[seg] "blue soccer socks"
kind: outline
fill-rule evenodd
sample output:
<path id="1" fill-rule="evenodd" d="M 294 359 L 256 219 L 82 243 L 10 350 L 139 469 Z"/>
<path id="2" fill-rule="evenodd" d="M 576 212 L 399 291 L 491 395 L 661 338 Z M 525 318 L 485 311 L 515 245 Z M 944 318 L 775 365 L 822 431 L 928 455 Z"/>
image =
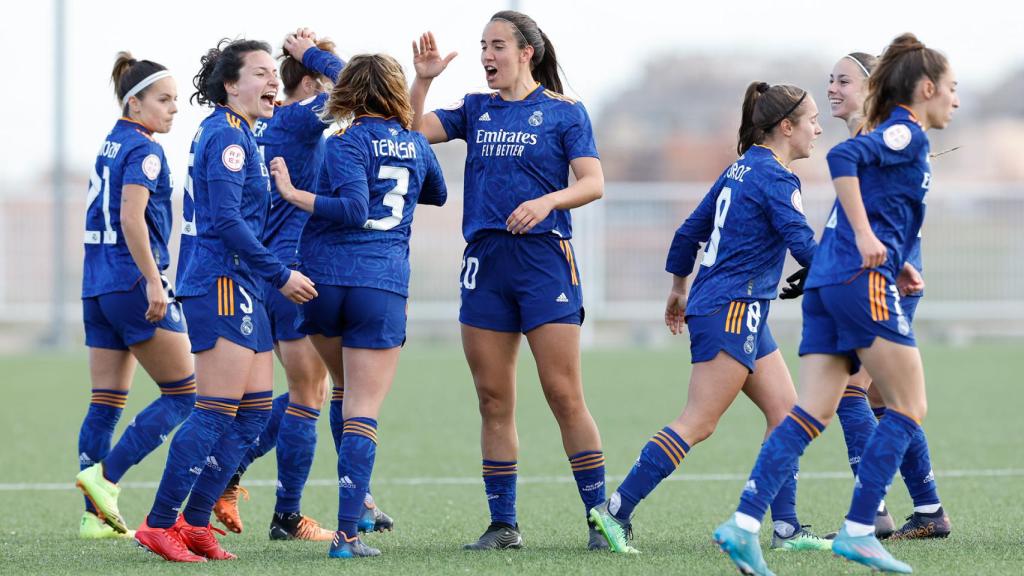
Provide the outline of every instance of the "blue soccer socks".
<path id="1" fill-rule="evenodd" d="M 84 470 L 106 458 L 110 452 L 113 434 L 117 423 L 127 402 L 128 391 L 123 391 L 104 389 L 93 389 L 91 400 L 87 413 L 81 425 L 78 442 L 78 449 L 80 470 Z M 95 514 L 96 510 L 90 501 L 86 499 L 86 510 Z"/>
<path id="2" fill-rule="evenodd" d="M 277 440 L 283 416 L 290 400 L 287 391 L 273 400 L 272 408 L 267 423 L 252 446 L 248 449 L 239 464 L 237 473 L 240 477 L 254 461 L 263 456 L 276 447 Z"/>
<path id="3" fill-rule="evenodd" d="M 492 523 L 500 523 L 513 527 L 517 525 L 516 514 L 517 461 L 497 461 L 484 459 L 482 463 L 482 474 Z"/>
<path id="4" fill-rule="evenodd" d="M 671 474 L 685 458 L 690 449 L 689 445 L 673 430 L 666 426 L 652 437 L 643 448 L 638 459 L 611 499 L 609 510 L 619 521 L 628 522 L 635 506 L 652 492 L 662 480 Z"/>
<path id="5" fill-rule="evenodd" d="M 343 404 L 344 396 L 344 388 L 336 386 L 332 388 L 332 394 L 329 411 L 329 421 L 336 452 L 340 452 L 340 446 L 344 428 Z"/>
<path id="6" fill-rule="evenodd" d="M 878 508 L 895 474 L 900 467 L 912 438 L 918 433 L 923 440 L 923 432 L 915 420 L 893 409 L 889 409 L 879 424 L 863 453 L 856 480 L 850 510 L 846 518 L 851 522 L 862 525 L 873 526 Z"/>
<path id="7" fill-rule="evenodd" d="M 585 508 L 584 513 L 586 518 L 589 514 L 590 509 L 603 503 L 605 499 L 605 458 L 601 450 L 581 452 L 569 457 L 570 464 L 577 487 Z"/>
<path id="8" fill-rule="evenodd" d="M 317 439 L 316 426 L 320 411 L 313 408 L 290 402 L 282 418 L 277 439 L 278 482 L 275 512 L 282 513 L 299 512 L 303 488 L 308 478 L 314 457 Z"/>
<path id="9" fill-rule="evenodd" d="M 809 414 L 798 406 L 794 406 L 793 410 L 773 431 L 762 447 L 757 460 L 743 491 L 737 512 L 747 516 L 759 522 L 785 482 L 792 477 L 800 457 L 808 444 L 824 430 L 824 426 Z"/>
<path id="10" fill-rule="evenodd" d="M 344 421 L 338 461 L 339 495 L 338 530 L 348 534 L 357 535 L 357 522 L 363 513 L 365 496 L 369 489 L 372 472 L 375 460 L 377 441 L 377 420 L 365 417 L 353 417 Z"/>
<path id="11" fill-rule="evenodd" d="M 118 442 L 103 461 L 103 474 L 109 482 L 118 483 L 129 468 L 137 464 L 167 439 L 170 433 L 189 416 L 196 398 L 195 376 L 191 375 L 186 378 L 174 382 L 158 384 L 161 395 L 135 417 L 126 429 Z"/>
<path id="12" fill-rule="evenodd" d="M 858 467 L 864 447 L 877 425 L 877 419 L 868 402 L 866 390 L 856 386 L 848 385 L 845 390 L 841 399 L 836 413 L 839 418 L 847 449 L 849 462 L 852 472 L 856 476 Z"/>
<path id="13" fill-rule="evenodd" d="M 202 474 L 209 455 L 220 437 L 234 422 L 239 404 L 237 399 L 203 396 L 198 396 L 191 413 L 174 437 L 170 445 L 167 461 L 154 503 L 147 520 L 147 525 L 154 528 L 170 528 L 175 522 L 182 503 L 188 495 L 197 479 Z"/>

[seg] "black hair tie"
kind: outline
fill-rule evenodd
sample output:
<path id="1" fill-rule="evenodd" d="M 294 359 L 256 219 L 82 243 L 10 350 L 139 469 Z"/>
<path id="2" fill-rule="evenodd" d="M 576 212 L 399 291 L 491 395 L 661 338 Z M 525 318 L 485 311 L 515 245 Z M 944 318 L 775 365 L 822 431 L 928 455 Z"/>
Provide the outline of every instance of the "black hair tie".
<path id="1" fill-rule="evenodd" d="M 805 91 L 795 104 L 780 117 L 776 120 L 762 129 L 766 132 L 772 129 L 782 121 L 791 115 L 801 104 L 805 99 L 808 93 Z"/>

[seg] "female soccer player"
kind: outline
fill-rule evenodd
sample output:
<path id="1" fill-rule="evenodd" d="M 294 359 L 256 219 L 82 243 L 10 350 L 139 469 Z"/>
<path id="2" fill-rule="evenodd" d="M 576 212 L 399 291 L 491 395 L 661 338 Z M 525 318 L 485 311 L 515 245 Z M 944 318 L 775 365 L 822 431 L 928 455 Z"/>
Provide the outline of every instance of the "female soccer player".
<path id="1" fill-rule="evenodd" d="M 264 289 L 275 351 L 285 370 L 289 391 L 275 399 L 270 418 L 255 444 L 249 449 L 214 508 L 215 515 L 231 532 L 242 533 L 243 526 L 237 505 L 239 494 L 248 494 L 238 483 L 251 462 L 277 447 L 278 475 L 277 500 L 269 531 L 270 539 L 331 540 L 334 534 L 300 512 L 301 495 L 314 457 L 316 442 L 316 423 L 326 392 L 327 370 L 306 336 L 294 329 L 298 306 L 272 287 Z M 327 40 L 318 41 L 311 30 L 302 28 L 286 37 L 280 67 L 280 75 L 285 98 L 271 118 L 256 120 L 253 132 L 264 159 L 283 156 L 292 167 L 296 185 L 304 189 L 311 188 L 323 157 L 323 133 L 326 127 L 319 115 L 326 100 L 328 87 L 334 83 L 345 63 L 333 53 L 334 43 Z M 269 215 L 260 241 L 280 260 L 297 268 L 296 250 L 299 235 L 308 215 L 287 202 L 274 201 L 277 195 L 272 181 Z"/>
<path id="2" fill-rule="evenodd" d="M 931 468 L 931 463 L 922 437 L 912 442 L 899 470 L 912 496 L 914 510 L 904 526 L 897 531 L 883 499 L 875 517 L 876 536 L 881 539 L 892 537 L 898 539 L 945 537 L 951 532 L 951 525 L 941 506 Z M 855 475 L 865 444 L 877 425 L 876 414 L 879 418 L 885 411 L 885 405 L 876 387 L 871 387 L 871 377 L 862 366 L 859 371 L 850 377 L 836 412 L 839 418 L 847 447 L 850 465 Z M 829 81 L 828 92 L 832 116 L 845 121 L 852 137 L 858 135 L 864 124 L 864 104 L 868 91 L 868 80 L 878 61 L 877 57 L 861 52 L 854 52 L 843 57 L 835 65 Z M 920 273 L 922 269 L 920 236 L 917 236 L 904 267 L 904 274 L 897 278 L 903 312 L 911 325 L 918 304 L 923 294 L 924 283 Z"/>
<path id="3" fill-rule="evenodd" d="M 223 41 L 202 58 L 202 67 L 194 79 L 198 104 L 215 106 L 213 111 L 201 124 L 192 145 L 188 178 L 185 187 L 184 219 L 178 271 L 183 307 L 190 317 L 189 334 L 196 359 L 197 398 L 195 408 L 170 445 L 167 464 L 152 509 L 134 537 L 143 546 L 169 560 L 191 562 L 235 557 L 220 547 L 209 524 L 212 506 L 270 415 L 273 373 L 272 342 L 262 283 L 268 282 L 297 304 L 317 296 L 312 282 L 299 272 L 290 270 L 259 242 L 269 199 L 269 174 L 256 145 L 251 126 L 256 119 L 272 117 L 279 83 L 275 64 L 267 43 L 249 40 Z M 178 516 L 179 506 L 190 495 L 182 517 Z"/>
<path id="4" fill-rule="evenodd" d="M 311 215 L 299 239 L 300 266 L 319 286 L 320 296 L 302 306 L 298 329 L 309 336 L 335 381 L 345 383 L 343 432 L 338 455 L 339 499 L 338 528 L 328 555 L 335 558 L 377 556 L 381 552 L 364 544 L 358 536 L 358 523 L 362 515 L 375 459 L 379 410 L 392 385 L 402 344 L 405 340 L 409 273 L 409 238 L 416 203 L 442 205 L 448 197 L 440 167 L 423 135 L 410 131 L 413 116 L 402 67 L 390 55 L 355 55 L 343 70 L 324 108 L 325 117 L 349 126 L 327 139 L 324 165 L 319 175 L 316 194 L 293 187 L 285 159 L 275 156 L 270 165 L 281 197 Z"/>
<path id="5" fill-rule="evenodd" d="M 924 217 L 924 197 L 931 183 L 926 130 L 945 128 L 959 104 L 955 77 L 944 55 L 920 43 L 912 34 L 903 34 L 888 47 L 868 82 L 867 133 L 837 145 L 827 156 L 837 195 L 835 224 L 827 224 L 806 283 L 803 305 L 802 373 L 806 379 L 797 406 L 773 432 L 761 450 L 735 515 L 715 530 L 714 538 L 742 572 L 753 574 L 770 574 L 761 554 L 757 534 L 764 511 L 809 442 L 819 435 L 835 412 L 851 370 L 859 359 L 871 374 L 886 403 L 887 411 L 862 452 L 849 515 L 832 546 L 835 553 L 878 570 L 910 573 L 911 567 L 893 558 L 876 539 L 874 521 L 878 507 L 913 438 L 925 442 L 920 423 L 926 412 L 924 377 L 911 326 L 902 309 L 897 284 Z"/>
<path id="6" fill-rule="evenodd" d="M 424 100 L 431 81 L 444 70 L 455 54 L 442 58 L 431 33 L 425 33 L 413 47 L 417 75 L 413 85 L 414 128 L 423 132 L 431 143 L 463 138 L 467 143 L 463 233 L 467 242 L 461 275 L 461 321 L 463 346 L 479 399 L 484 483 L 491 515 L 491 525 L 469 549 L 519 548 L 522 544 L 515 510 L 518 444 L 515 421 L 516 361 L 522 334 L 526 336 L 535 359 L 544 393 L 559 425 L 564 446 L 586 511 L 604 500 L 604 461 L 598 429 L 584 401 L 579 354 L 580 326 L 584 317 L 579 275 L 572 244 L 571 209 L 587 204 L 603 196 L 603 174 L 587 113 L 582 104 L 563 95 L 554 47 L 532 18 L 517 12 L 504 10 L 492 16 L 481 38 L 481 60 L 491 94 L 469 94 L 455 106 L 423 115 Z M 602 536 L 590 527 L 589 547 L 606 547 Z M 569 186 L 568 173 L 571 167 L 577 181 Z"/>
<path id="7" fill-rule="evenodd" d="M 726 169 L 693 213 L 677 231 L 665 267 L 674 277 L 665 312 L 665 322 L 673 334 L 682 333 L 684 323 L 690 333 L 692 370 L 686 405 L 681 414 L 646 444 L 631 471 L 610 500 L 590 513 L 614 552 L 636 552 L 626 543 L 633 508 L 680 465 L 693 446 L 707 438 L 741 390 L 764 412 L 769 432 L 780 423 L 796 402 L 796 390 L 767 322 L 771 300 L 775 298 L 787 249 L 801 265 L 810 265 L 816 245 L 802 209 L 800 181 L 789 167 L 793 161 L 809 157 L 820 130 L 817 105 L 806 91 L 793 86 L 752 82 L 745 92 L 738 146 L 739 159 Z M 772 547 L 790 550 L 828 549 L 831 543 L 802 528 L 796 514 L 796 469 L 788 474 L 787 487 L 772 503 L 774 526 Z M 700 244 L 706 247 L 692 290 L 687 285 Z"/>
<path id="8" fill-rule="evenodd" d="M 170 174 L 162 147 L 153 137 L 153 133 L 168 133 L 177 109 L 176 83 L 168 70 L 156 62 L 135 59 L 126 51 L 117 56 L 111 77 L 122 114 L 100 149 L 91 179 L 87 201 L 82 299 L 93 397 L 79 435 L 79 472 L 76 483 L 87 494 L 86 511 L 79 526 L 82 539 L 112 537 L 128 532 L 117 506 L 119 478 L 160 444 L 163 438 L 188 416 L 195 399 L 194 369 L 182 311 L 164 274 L 169 264 L 168 245 L 172 222 Z M 136 416 L 112 451 L 110 447 L 113 430 L 126 403 L 137 360 L 160 387 L 161 396 Z"/>

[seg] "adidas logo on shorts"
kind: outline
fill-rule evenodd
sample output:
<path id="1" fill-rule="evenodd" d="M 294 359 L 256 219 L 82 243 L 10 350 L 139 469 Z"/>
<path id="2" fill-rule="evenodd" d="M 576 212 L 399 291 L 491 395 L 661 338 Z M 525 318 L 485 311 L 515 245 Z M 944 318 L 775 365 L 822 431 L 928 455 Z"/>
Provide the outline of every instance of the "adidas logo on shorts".
<path id="1" fill-rule="evenodd" d="M 567 303 L 570 301 L 569 300 L 564 292 L 557 297 L 555 301 L 559 303 Z"/>
<path id="2" fill-rule="evenodd" d="M 491 121 L 491 119 L 488 112 L 484 112 L 479 118 L 478 121 Z"/>

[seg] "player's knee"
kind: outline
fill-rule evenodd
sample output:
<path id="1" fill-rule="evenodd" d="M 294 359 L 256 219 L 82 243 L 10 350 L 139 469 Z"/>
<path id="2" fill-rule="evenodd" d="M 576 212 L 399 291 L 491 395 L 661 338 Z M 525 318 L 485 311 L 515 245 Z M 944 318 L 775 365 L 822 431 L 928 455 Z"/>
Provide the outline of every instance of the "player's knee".
<path id="1" fill-rule="evenodd" d="M 582 396 L 574 391 L 554 390 L 549 390 L 544 393 L 549 406 L 557 420 L 561 422 L 571 420 L 578 418 L 588 411 Z"/>
<path id="2" fill-rule="evenodd" d="M 485 420 L 501 421 L 509 419 L 513 417 L 514 407 L 514 399 L 505 394 L 500 393 L 487 389 L 478 389 L 478 400 L 481 417 Z"/>

